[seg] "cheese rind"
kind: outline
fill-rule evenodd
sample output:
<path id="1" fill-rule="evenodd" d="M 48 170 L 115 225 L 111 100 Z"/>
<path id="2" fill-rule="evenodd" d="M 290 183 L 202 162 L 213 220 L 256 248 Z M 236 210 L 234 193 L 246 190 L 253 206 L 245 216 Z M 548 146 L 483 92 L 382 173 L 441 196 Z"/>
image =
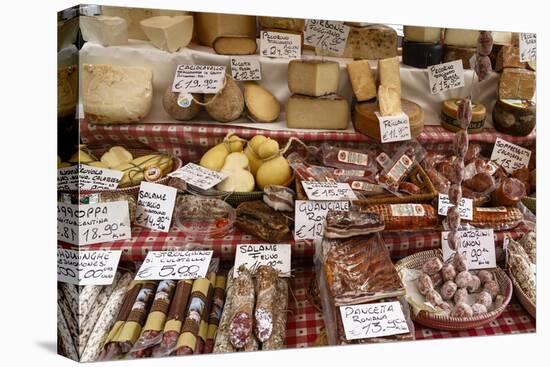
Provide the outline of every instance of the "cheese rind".
<path id="1" fill-rule="evenodd" d="M 286 106 L 286 112 L 287 126 L 291 128 L 316 129 L 346 129 L 349 121 L 349 108 L 347 100 L 337 95 L 331 95 L 318 98 L 294 94 L 290 97 Z"/>
<path id="2" fill-rule="evenodd" d="M 400 93 L 395 89 L 384 85 L 380 85 L 378 89 L 378 99 L 380 115 L 383 116 L 393 116 L 401 114 L 402 112 Z"/>
<path id="3" fill-rule="evenodd" d="M 442 28 L 432 27 L 410 26 L 404 26 L 404 38 L 409 41 L 418 42 L 431 43 L 435 43 L 440 42 L 441 38 Z"/>
<path id="4" fill-rule="evenodd" d="M 195 16 L 196 32 L 200 44 L 207 46 L 212 47 L 215 40 L 220 37 L 227 36 L 235 37 L 236 36 L 241 36 L 251 38 L 256 38 L 256 17 L 251 16 L 224 14 L 206 13 L 196 13 Z"/>
<path id="5" fill-rule="evenodd" d="M 401 96 L 400 62 L 398 57 L 392 57 L 378 60 L 378 78 L 380 85 L 384 85 L 385 87 L 392 88 Z"/>
<path id="6" fill-rule="evenodd" d="M 494 44 L 503 45 L 511 45 L 512 43 L 512 32 L 492 31 L 492 35 L 493 41 Z"/>
<path id="7" fill-rule="evenodd" d="M 128 26 L 126 20 L 120 17 L 100 16 L 81 16 L 79 17 L 82 36 L 85 41 L 100 44 L 104 46 L 128 44 Z"/>
<path id="8" fill-rule="evenodd" d="M 304 30 L 305 24 L 305 19 L 293 18 L 277 17 L 273 17 L 259 16 L 259 23 L 262 28 L 270 28 L 286 30 L 296 31 L 300 32 Z"/>
<path id="9" fill-rule="evenodd" d="M 179 16 L 157 16 L 145 19 L 140 22 L 142 28 L 147 37 L 154 46 L 160 49 L 171 52 L 175 52 L 182 48 L 186 47 L 190 43 L 193 33 L 193 17 L 190 15 L 183 15 Z"/>
<path id="10" fill-rule="evenodd" d="M 470 60 L 476 53 L 477 48 L 473 47 L 460 47 L 450 46 L 446 45 L 445 48 L 443 60 L 444 63 L 453 61 L 458 60 L 462 60 L 463 69 L 471 69 L 470 64 Z"/>
<path id="11" fill-rule="evenodd" d="M 84 64 L 81 71 L 82 83 L 82 97 L 85 116 L 90 122 L 99 123 L 123 123 L 139 121 L 149 113 L 151 107 L 153 91 L 152 82 L 153 74 L 150 69 L 139 67 L 128 67 L 100 64 Z"/>
<path id="12" fill-rule="evenodd" d="M 288 65 L 288 84 L 289 90 L 293 93 L 316 97 L 336 93 L 338 89 L 340 73 L 339 64 L 334 62 L 315 60 L 291 60 Z"/>
<path id="13" fill-rule="evenodd" d="M 256 53 L 257 45 L 256 39 L 247 37 L 239 36 L 236 37 L 226 36 L 216 38 L 213 44 L 214 51 L 218 54 L 225 55 L 251 55 Z"/>
<path id="14" fill-rule="evenodd" d="M 480 31 L 476 30 L 460 29 L 446 29 L 444 33 L 444 43 L 449 46 L 466 47 L 476 47 L 479 37 Z"/>
<path id="15" fill-rule="evenodd" d="M 506 100 L 497 99 L 497 101 L 492 112 L 493 124 L 496 130 L 508 134 L 518 136 L 526 136 L 533 130 L 536 124 L 536 105 L 533 101 L 517 100 L 504 99 Z"/>
<path id="16" fill-rule="evenodd" d="M 271 92 L 254 82 L 246 82 L 244 85 L 244 98 L 248 113 L 251 119 L 256 122 L 271 122 L 276 120 L 280 113 L 280 104 Z"/>
<path id="17" fill-rule="evenodd" d="M 530 70 L 514 68 L 507 68 L 503 70 L 499 83 L 499 99 L 516 99 L 533 100 L 536 88 L 536 73 Z"/>
<path id="18" fill-rule="evenodd" d="M 526 63 L 520 62 L 519 47 L 510 45 L 506 45 L 501 47 L 501 48 L 497 55 L 495 70 L 497 71 L 501 71 L 505 68 L 526 68 Z"/>
<path id="19" fill-rule="evenodd" d="M 368 60 L 357 60 L 347 64 L 347 70 L 353 91 L 358 102 L 360 102 L 369 100 L 376 97 L 377 92 L 375 80 Z"/>

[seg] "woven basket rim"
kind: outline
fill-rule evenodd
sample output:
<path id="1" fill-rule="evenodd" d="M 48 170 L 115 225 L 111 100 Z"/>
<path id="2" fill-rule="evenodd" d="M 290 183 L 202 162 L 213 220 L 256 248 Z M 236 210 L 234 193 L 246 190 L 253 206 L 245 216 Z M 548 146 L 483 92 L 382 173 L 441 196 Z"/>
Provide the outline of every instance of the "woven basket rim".
<path id="1" fill-rule="evenodd" d="M 514 290 L 516 297 L 526 310 L 532 317 L 536 319 L 536 305 L 525 293 L 511 272 L 509 270 L 509 276 L 512 282 Z"/>

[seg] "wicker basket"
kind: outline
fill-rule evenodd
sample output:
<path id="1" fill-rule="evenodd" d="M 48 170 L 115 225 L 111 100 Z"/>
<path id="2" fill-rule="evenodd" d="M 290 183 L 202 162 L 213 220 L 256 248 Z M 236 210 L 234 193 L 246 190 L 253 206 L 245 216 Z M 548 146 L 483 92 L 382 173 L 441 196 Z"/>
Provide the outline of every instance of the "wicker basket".
<path id="1" fill-rule="evenodd" d="M 511 298 L 513 290 L 512 282 L 505 272 L 501 268 L 497 267 L 494 271 L 495 278 L 504 294 L 504 300 L 501 306 L 490 312 L 481 315 L 465 318 L 461 318 L 432 314 L 422 309 L 416 316 L 411 312 L 411 316 L 415 322 L 428 327 L 441 330 L 452 331 L 457 331 L 466 330 L 482 326 L 496 319 L 503 313 Z M 397 262 L 395 266 L 398 272 L 405 268 L 414 269 L 419 270 L 428 259 L 435 257 L 442 259 L 442 251 L 438 249 L 418 253 L 407 257 Z"/>
<path id="2" fill-rule="evenodd" d="M 523 198 L 522 197 L 522 202 L 532 213 L 536 215 L 536 197 L 533 197 L 527 196 Z"/>
<path id="3" fill-rule="evenodd" d="M 514 289 L 514 293 L 516 297 L 520 303 L 531 316 L 535 319 L 536 319 L 536 304 L 531 301 L 524 292 L 515 279 L 511 273 L 510 272 L 510 277 L 513 284 Z"/>

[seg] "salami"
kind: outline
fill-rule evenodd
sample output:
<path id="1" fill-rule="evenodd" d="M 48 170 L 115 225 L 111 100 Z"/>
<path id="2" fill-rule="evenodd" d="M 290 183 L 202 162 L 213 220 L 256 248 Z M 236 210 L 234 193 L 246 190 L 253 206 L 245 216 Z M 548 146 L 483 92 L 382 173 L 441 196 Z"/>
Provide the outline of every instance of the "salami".
<path id="1" fill-rule="evenodd" d="M 78 362 L 78 353 L 76 348 L 74 344 L 70 333 L 69 328 L 63 315 L 60 308 L 58 306 L 57 315 L 57 320 L 58 336 L 62 343 L 65 356 Z"/>
<path id="2" fill-rule="evenodd" d="M 253 322 L 253 314 L 255 295 L 254 284 L 250 273 L 243 264 L 239 269 L 240 275 L 235 279 L 231 321 L 229 327 L 229 339 L 232 345 L 236 348 L 243 348 L 248 341 L 252 332 Z"/>
<path id="3" fill-rule="evenodd" d="M 462 198 L 462 188 L 460 184 L 455 184 L 451 185 L 448 192 L 449 200 L 453 205 L 457 205 L 461 202 Z"/>
<path id="4" fill-rule="evenodd" d="M 234 292 L 234 284 L 233 269 L 230 269 L 227 276 L 226 295 L 225 305 L 220 319 L 219 326 L 216 336 L 213 351 L 213 353 L 217 353 L 234 352 L 235 350 L 229 340 L 229 328 L 231 320 L 233 306 Z"/>
<path id="5" fill-rule="evenodd" d="M 432 229 L 438 226 L 439 221 L 437 213 L 433 206 L 426 204 L 381 204 L 377 205 L 368 205 L 361 208 L 361 210 L 378 214 L 383 217 L 384 231 L 409 230 L 415 231 L 420 230 Z"/>
<path id="6" fill-rule="evenodd" d="M 217 333 L 218 327 L 224 306 L 225 295 L 226 277 L 222 275 L 218 275 L 216 278 L 213 297 L 212 304 L 208 321 L 207 339 L 205 344 L 204 353 L 212 353 L 214 346 L 214 342 Z"/>
<path id="7" fill-rule="evenodd" d="M 401 182 L 399 185 L 399 191 L 403 192 L 410 195 L 415 195 L 420 193 L 421 191 L 421 189 L 416 185 L 410 182 Z"/>
<path id="8" fill-rule="evenodd" d="M 460 158 L 464 158 L 465 157 L 468 150 L 469 141 L 468 134 L 466 130 L 460 130 L 455 134 L 453 142 L 453 148 L 454 154 Z"/>
<path id="9" fill-rule="evenodd" d="M 500 185 L 495 192 L 494 197 L 495 205 L 514 206 L 526 195 L 526 190 L 525 186 L 523 182 L 516 178 L 511 177 L 504 180 Z"/>
<path id="10" fill-rule="evenodd" d="M 471 178 L 463 182 L 464 186 L 469 189 L 478 193 L 483 193 L 481 194 L 489 193 L 494 190 L 495 186 L 495 181 L 492 175 L 489 172 L 483 171 L 476 174 Z"/>
<path id="11" fill-rule="evenodd" d="M 249 338 L 247 342 L 243 348 L 241 350 L 246 352 L 253 351 L 258 351 L 260 348 L 260 344 L 254 333 L 252 333 Z"/>
<path id="12" fill-rule="evenodd" d="M 203 354 L 208 334 L 208 322 L 213 301 L 214 293 L 214 289 L 216 281 L 216 272 L 211 272 L 208 276 L 210 283 L 208 291 L 207 299 L 203 313 L 201 315 L 201 320 L 199 329 L 198 336 L 195 348 L 195 353 L 199 354 Z"/>
<path id="13" fill-rule="evenodd" d="M 71 339 L 71 345 L 76 346 L 78 342 L 78 336 L 79 330 L 77 322 L 74 314 L 71 309 L 70 302 L 65 295 L 66 294 L 62 291 L 63 287 L 62 289 L 58 289 L 58 312 L 61 312 L 67 326 L 67 330 L 70 335 Z M 74 290 L 76 287 L 71 284 L 67 284 L 73 286 Z"/>
<path id="14" fill-rule="evenodd" d="M 432 169 L 427 169 L 426 172 L 430 180 L 438 192 L 444 194 L 448 194 L 449 189 L 450 185 L 450 181 L 444 176 L 440 173 L 434 168 L 430 168 Z"/>
<path id="15" fill-rule="evenodd" d="M 479 156 L 481 152 L 481 146 L 478 144 L 469 144 L 466 154 L 464 157 L 464 161 L 467 165 L 471 161 L 479 157 Z"/>
<path id="16" fill-rule="evenodd" d="M 262 350 L 273 350 L 285 348 L 286 334 L 286 328 L 288 301 L 288 284 L 286 280 L 278 277 L 277 294 L 275 299 L 274 316 L 272 335 L 262 345 Z"/>
<path id="17" fill-rule="evenodd" d="M 79 291 L 78 286 L 72 284 L 66 283 L 61 283 L 61 291 L 65 299 L 69 306 L 70 310 L 76 321 L 76 316 L 78 311 L 79 297 Z"/>
<path id="18" fill-rule="evenodd" d="M 256 270 L 257 294 L 256 305 L 254 313 L 255 327 L 255 335 L 260 342 L 265 342 L 271 335 L 273 327 L 273 313 L 274 303 L 277 291 L 277 287 L 278 271 L 270 266 L 262 265 Z"/>
<path id="19" fill-rule="evenodd" d="M 76 315 L 78 322 L 80 328 L 82 328 L 87 316 L 90 311 L 95 305 L 96 300 L 103 287 L 99 285 L 85 285 L 79 293 L 78 302 L 78 310 Z"/>
<path id="20" fill-rule="evenodd" d="M 461 128 L 467 130 L 471 122 L 473 113 L 471 99 L 470 97 L 466 97 L 458 102 L 457 119 Z"/>

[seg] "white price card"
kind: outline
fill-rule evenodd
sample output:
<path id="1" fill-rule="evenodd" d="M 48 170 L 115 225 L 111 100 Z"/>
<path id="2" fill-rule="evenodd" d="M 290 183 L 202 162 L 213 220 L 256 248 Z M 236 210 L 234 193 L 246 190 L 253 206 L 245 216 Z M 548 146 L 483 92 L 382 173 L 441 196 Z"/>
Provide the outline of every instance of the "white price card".
<path id="1" fill-rule="evenodd" d="M 493 229 L 476 229 L 472 230 L 459 231 L 461 239 L 458 251 L 468 260 L 468 268 L 473 270 L 478 269 L 496 268 L 495 239 Z M 450 262 L 456 253 L 450 248 L 447 240 L 449 232 L 442 232 L 441 237 L 443 256 L 444 262 Z"/>
<path id="2" fill-rule="evenodd" d="M 108 285 L 112 284 L 122 252 L 121 250 L 103 250 L 83 251 L 58 248 L 57 253 L 57 269 L 58 281 L 78 285 Z"/>
<path id="3" fill-rule="evenodd" d="M 348 183 L 331 182 L 302 181 L 302 186 L 309 200 L 331 201 L 338 200 L 357 200 L 357 197 Z"/>
<path id="4" fill-rule="evenodd" d="M 123 175 L 122 171 L 101 168 L 85 165 L 79 165 L 79 183 L 78 185 L 81 190 L 89 190 L 100 191 L 113 190 L 117 189 L 119 182 Z"/>
<path id="5" fill-rule="evenodd" d="M 168 176 L 181 179 L 187 183 L 200 188 L 204 190 L 208 190 L 222 181 L 227 178 L 227 174 L 220 172 L 218 172 L 205 168 L 193 163 L 188 163 L 188 164 L 169 174 Z"/>
<path id="6" fill-rule="evenodd" d="M 78 165 L 74 165 L 66 168 L 61 168 L 57 170 L 57 184 L 58 190 L 63 191 L 75 191 L 78 189 L 79 177 L 79 172 Z"/>
<path id="7" fill-rule="evenodd" d="M 459 206 L 460 218 L 467 220 L 473 220 L 473 200 L 468 198 L 462 198 Z M 446 216 L 449 208 L 454 206 L 454 204 L 450 203 L 448 195 L 439 193 L 438 204 L 438 215 Z"/>
<path id="8" fill-rule="evenodd" d="M 127 201 L 117 201 L 113 202 L 99 203 L 80 205 L 70 204 L 58 202 L 57 209 L 57 219 L 58 223 L 57 230 L 57 236 L 58 240 L 80 246 L 98 243 L 127 239 L 131 239 L 131 232 L 128 203 Z"/>
<path id="9" fill-rule="evenodd" d="M 263 56 L 276 58 L 295 59 L 301 58 L 301 46 L 302 40 L 300 34 L 294 34 L 261 30 L 260 35 L 260 55 Z"/>
<path id="10" fill-rule="evenodd" d="M 205 93 L 209 94 L 216 93 L 223 88 L 225 79 L 225 66 L 209 65 L 204 65 L 185 64 L 181 65 L 178 65 L 176 71 L 172 87 L 172 92 L 201 93 Z"/>
<path id="11" fill-rule="evenodd" d="M 207 273 L 213 254 L 213 250 L 195 250 L 191 251 L 149 251 L 145 259 L 135 277 L 136 280 L 156 280 L 171 279 L 175 280 L 190 279 L 196 279 L 205 277 Z"/>
<path id="12" fill-rule="evenodd" d="M 434 65 L 428 67 L 428 75 L 430 91 L 432 94 L 436 94 L 463 87 L 465 85 L 464 78 L 464 73 L 462 60 L 456 60 L 450 62 Z"/>
<path id="13" fill-rule="evenodd" d="M 387 302 L 339 306 L 346 339 L 349 341 L 357 339 L 363 339 L 408 333 L 409 328 L 402 309 L 401 304 L 397 301 Z"/>
<path id="14" fill-rule="evenodd" d="M 230 57 L 231 74 L 233 79 L 241 81 L 253 81 L 262 79 L 261 71 L 261 67 L 259 59 L 257 57 L 235 56 Z"/>
<path id="15" fill-rule="evenodd" d="M 254 275 L 259 266 L 263 265 L 267 265 L 272 267 L 279 271 L 279 275 L 283 277 L 290 277 L 291 261 L 291 248 L 290 244 L 240 244 L 237 246 L 234 267 L 234 275 L 236 278 L 239 274 L 239 267 L 243 265 Z"/>
<path id="16" fill-rule="evenodd" d="M 378 117 L 380 129 L 381 142 L 383 143 L 403 141 L 411 139 L 411 133 L 409 119 L 408 115 L 402 113 L 398 115 L 392 116 L 382 116 L 376 111 L 376 116 Z"/>
<path id="17" fill-rule="evenodd" d="M 342 55 L 344 51 L 349 33 L 350 27 L 344 24 L 344 22 L 311 19 L 306 21 L 304 37 L 304 44 L 329 51 L 338 55 Z"/>
<path id="18" fill-rule="evenodd" d="M 519 33 L 519 42 L 520 62 L 527 62 L 531 61 L 536 60 L 537 46 L 536 33 Z"/>
<path id="19" fill-rule="evenodd" d="M 177 193 L 177 189 L 169 186 L 143 181 L 140 185 L 140 190 L 138 196 L 135 224 L 158 231 L 167 232 L 169 231 Z"/>
<path id="20" fill-rule="evenodd" d="M 320 201 L 298 200 L 295 203 L 295 222 L 294 237 L 295 241 L 304 240 L 312 240 L 322 238 L 326 216 L 329 210 L 349 211 L 350 205 L 350 201 Z"/>
<path id="21" fill-rule="evenodd" d="M 531 155 L 531 151 L 527 149 L 506 141 L 500 138 L 497 138 L 494 145 L 490 160 L 501 166 L 506 172 L 511 173 L 521 168 L 528 166 Z"/>

